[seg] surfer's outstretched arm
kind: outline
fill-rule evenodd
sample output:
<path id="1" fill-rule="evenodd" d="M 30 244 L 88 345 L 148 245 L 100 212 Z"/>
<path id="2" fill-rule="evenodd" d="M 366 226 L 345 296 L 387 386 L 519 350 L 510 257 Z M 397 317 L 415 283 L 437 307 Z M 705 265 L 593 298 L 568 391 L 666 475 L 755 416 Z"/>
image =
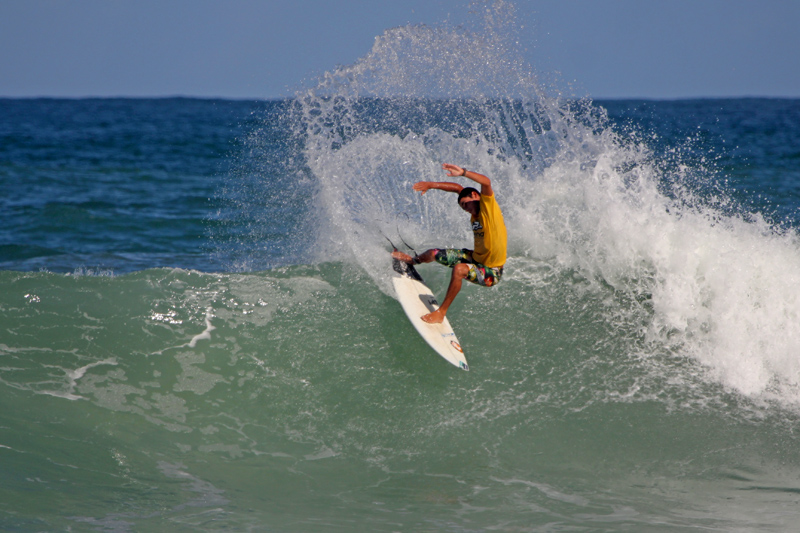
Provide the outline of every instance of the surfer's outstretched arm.
<path id="1" fill-rule="evenodd" d="M 465 177 L 477 183 L 481 186 L 480 194 L 484 196 L 492 196 L 493 192 L 490 179 L 486 176 L 449 163 L 443 163 L 442 168 L 448 172 L 448 176 L 453 177 Z M 435 189 L 458 194 L 464 187 L 458 183 L 450 182 L 443 182 L 421 181 L 416 183 L 412 186 L 413 190 L 418 191 L 423 195 L 430 189 Z"/>
<path id="2" fill-rule="evenodd" d="M 419 191 L 423 196 L 429 189 L 435 189 L 442 190 L 447 192 L 460 193 L 463 188 L 461 185 L 451 182 L 440 182 L 423 181 L 415 183 L 412 187 L 414 191 Z"/>

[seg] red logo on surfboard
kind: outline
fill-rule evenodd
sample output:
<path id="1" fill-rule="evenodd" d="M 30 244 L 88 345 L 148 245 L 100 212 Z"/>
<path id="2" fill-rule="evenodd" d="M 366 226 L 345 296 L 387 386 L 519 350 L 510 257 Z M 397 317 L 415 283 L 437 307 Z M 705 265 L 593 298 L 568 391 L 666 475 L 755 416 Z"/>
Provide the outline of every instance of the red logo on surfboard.
<path id="1" fill-rule="evenodd" d="M 460 352 L 463 353 L 463 351 L 458 342 L 451 340 L 450 342 L 453 347 Z"/>

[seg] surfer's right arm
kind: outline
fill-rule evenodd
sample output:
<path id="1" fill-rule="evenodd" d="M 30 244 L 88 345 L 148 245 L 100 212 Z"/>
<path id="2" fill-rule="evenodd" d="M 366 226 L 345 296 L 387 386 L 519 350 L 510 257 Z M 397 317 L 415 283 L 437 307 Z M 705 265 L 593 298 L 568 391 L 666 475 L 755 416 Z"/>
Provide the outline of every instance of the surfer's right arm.
<path id="1" fill-rule="evenodd" d="M 438 182 L 422 181 L 416 183 L 412 186 L 413 190 L 418 191 L 424 195 L 429 189 L 436 189 L 448 192 L 459 193 L 464 187 L 454 182 Z"/>

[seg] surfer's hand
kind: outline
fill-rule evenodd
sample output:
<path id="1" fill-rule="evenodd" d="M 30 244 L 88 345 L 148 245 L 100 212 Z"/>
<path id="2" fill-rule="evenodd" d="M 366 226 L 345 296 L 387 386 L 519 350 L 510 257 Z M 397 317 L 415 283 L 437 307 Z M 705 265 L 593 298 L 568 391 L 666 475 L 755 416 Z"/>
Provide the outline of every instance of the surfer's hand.
<path id="1" fill-rule="evenodd" d="M 413 190 L 418 191 L 423 195 L 431 188 L 432 188 L 432 184 L 430 182 L 426 182 L 422 181 L 424 182 L 418 182 L 416 183 L 412 186 Z"/>
<path id="2" fill-rule="evenodd" d="M 456 165 L 446 163 L 442 163 L 442 168 L 447 171 L 449 177 L 460 177 L 464 175 L 464 169 Z"/>
<path id="3" fill-rule="evenodd" d="M 392 252 L 391 257 L 393 258 L 401 261 L 408 264 L 412 264 L 414 260 L 411 256 L 402 252 L 396 250 Z"/>

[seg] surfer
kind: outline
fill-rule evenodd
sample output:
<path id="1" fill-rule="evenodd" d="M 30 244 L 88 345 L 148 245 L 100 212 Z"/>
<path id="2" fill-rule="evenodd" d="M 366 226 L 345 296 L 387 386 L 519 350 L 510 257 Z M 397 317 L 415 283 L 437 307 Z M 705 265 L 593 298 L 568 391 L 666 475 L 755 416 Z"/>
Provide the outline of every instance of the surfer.
<path id="1" fill-rule="evenodd" d="M 474 239 L 474 249 L 430 249 L 415 257 L 398 251 L 392 252 L 392 257 L 410 264 L 428 263 L 434 261 L 452 268 L 451 279 L 442 305 L 435 311 L 421 317 L 423 321 L 434 324 L 443 322 L 450 305 L 460 290 L 464 279 L 475 284 L 490 287 L 498 283 L 501 279 L 506 258 L 507 234 L 502 213 L 492 191 L 491 181 L 488 177 L 452 164 L 445 163 L 441 167 L 447 171 L 449 177 L 465 177 L 480 185 L 480 192 L 472 187 L 464 187 L 454 182 L 435 182 L 423 181 L 415 183 L 412 188 L 424 195 L 429 189 L 437 189 L 458 194 L 458 202 L 461 208 L 471 215 L 471 222 Z"/>

